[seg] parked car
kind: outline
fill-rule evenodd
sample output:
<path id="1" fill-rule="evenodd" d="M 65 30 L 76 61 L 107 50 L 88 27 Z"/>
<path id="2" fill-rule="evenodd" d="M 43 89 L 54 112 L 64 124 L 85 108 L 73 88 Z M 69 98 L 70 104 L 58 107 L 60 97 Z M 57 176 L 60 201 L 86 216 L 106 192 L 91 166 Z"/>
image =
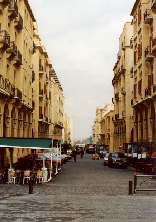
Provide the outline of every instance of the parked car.
<path id="1" fill-rule="evenodd" d="M 109 167 L 118 166 L 122 167 L 127 168 L 127 159 L 124 154 L 125 153 L 119 152 L 113 152 L 109 154 L 108 159 L 108 165 Z"/>
<path id="2" fill-rule="evenodd" d="M 104 165 L 108 165 L 108 159 L 109 153 L 106 153 L 104 157 Z"/>

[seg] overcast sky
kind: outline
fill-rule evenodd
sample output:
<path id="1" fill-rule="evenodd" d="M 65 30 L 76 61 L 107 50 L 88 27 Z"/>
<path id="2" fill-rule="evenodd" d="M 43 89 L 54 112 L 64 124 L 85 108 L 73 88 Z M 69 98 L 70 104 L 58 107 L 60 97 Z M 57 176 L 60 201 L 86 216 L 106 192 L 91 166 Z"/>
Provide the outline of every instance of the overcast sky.
<path id="1" fill-rule="evenodd" d="M 104 107 L 107 103 L 111 103 L 113 95 L 113 87 L 111 83 L 113 76 L 113 69 L 114 65 L 117 60 L 117 55 L 119 48 L 119 37 L 122 32 L 125 23 L 131 21 L 130 13 L 134 4 L 134 0 L 79 0 L 29 0 L 30 5 L 33 10 L 39 28 L 39 32 L 42 44 L 46 47 L 50 60 L 52 63 L 63 89 L 63 93 L 65 97 L 65 111 L 69 117 L 74 117 L 74 138 L 85 138 L 90 137 L 92 128 L 91 128 L 94 124 L 96 109 L 99 105 Z"/>

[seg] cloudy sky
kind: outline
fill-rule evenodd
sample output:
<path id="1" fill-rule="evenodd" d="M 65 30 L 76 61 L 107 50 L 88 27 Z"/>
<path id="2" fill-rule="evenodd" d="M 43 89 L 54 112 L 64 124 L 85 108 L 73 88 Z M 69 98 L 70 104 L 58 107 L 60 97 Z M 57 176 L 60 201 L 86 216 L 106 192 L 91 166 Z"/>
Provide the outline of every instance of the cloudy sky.
<path id="1" fill-rule="evenodd" d="M 99 106 L 104 106 L 112 101 L 113 93 L 112 81 L 113 75 L 113 68 L 116 61 L 119 47 L 119 37 L 122 32 L 124 24 L 131 21 L 130 13 L 135 1 L 136 0 L 120 0 L 116 1 L 112 0 L 33 0 L 28 0 L 33 11 L 39 27 L 39 31 L 42 44 L 46 47 L 49 56 L 63 89 L 63 93 L 65 97 L 65 111 L 69 117 L 74 117 L 74 138 L 88 138 L 91 134 L 91 128 L 94 123 L 96 108 Z"/>

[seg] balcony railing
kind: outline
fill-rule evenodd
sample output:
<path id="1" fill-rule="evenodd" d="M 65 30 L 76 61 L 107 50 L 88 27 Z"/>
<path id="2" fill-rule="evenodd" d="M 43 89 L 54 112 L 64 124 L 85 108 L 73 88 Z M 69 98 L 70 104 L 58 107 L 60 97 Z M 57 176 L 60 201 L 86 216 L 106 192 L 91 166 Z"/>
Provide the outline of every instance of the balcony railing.
<path id="1" fill-rule="evenodd" d="M 151 23 L 153 19 L 153 17 L 151 13 L 152 13 L 151 10 L 152 9 L 146 9 L 144 15 L 144 23 L 147 24 L 151 24 Z"/>
<path id="2" fill-rule="evenodd" d="M 22 55 L 18 49 L 16 57 L 14 58 L 16 62 L 14 63 L 17 65 L 22 65 Z"/>
<path id="3" fill-rule="evenodd" d="M 144 52 L 145 57 L 145 61 L 151 61 L 153 58 L 153 54 L 152 56 L 151 52 L 149 45 L 148 48 L 147 46 Z"/>
<path id="4" fill-rule="evenodd" d="M 9 93 L 9 94 L 14 96 L 15 94 L 15 86 L 14 85 L 10 83 L 10 81 L 1 75 L 0 76 L 0 89 L 4 90 L 4 93 L 5 95 L 5 91 Z"/>
<path id="5" fill-rule="evenodd" d="M 148 88 L 145 89 L 145 98 L 146 98 L 151 95 L 151 88 L 146 87 Z"/>
<path id="6" fill-rule="evenodd" d="M 6 30 L 2 30 L 1 32 L 0 30 L 0 43 L 3 43 L 3 48 L 9 48 L 10 46 L 10 37 Z"/>
<path id="7" fill-rule="evenodd" d="M 17 52 L 17 47 L 14 42 L 13 40 L 11 43 L 10 41 L 10 48 L 8 48 L 6 52 L 9 53 L 10 53 L 10 57 L 12 57 L 12 58 L 16 56 Z"/>
<path id="8" fill-rule="evenodd" d="M 8 11 L 10 11 L 10 16 L 14 18 L 14 17 L 18 17 L 18 7 L 15 1 L 16 0 L 11 0 L 11 1 L 8 7 Z"/>
<path id="9" fill-rule="evenodd" d="M 19 12 L 18 14 L 18 16 L 15 20 L 15 24 L 17 25 L 15 25 L 17 29 L 23 29 L 23 19 L 21 15 L 20 14 Z"/>
<path id="10" fill-rule="evenodd" d="M 21 100 L 22 100 L 22 93 L 17 87 L 15 90 L 15 98 L 17 98 Z"/>

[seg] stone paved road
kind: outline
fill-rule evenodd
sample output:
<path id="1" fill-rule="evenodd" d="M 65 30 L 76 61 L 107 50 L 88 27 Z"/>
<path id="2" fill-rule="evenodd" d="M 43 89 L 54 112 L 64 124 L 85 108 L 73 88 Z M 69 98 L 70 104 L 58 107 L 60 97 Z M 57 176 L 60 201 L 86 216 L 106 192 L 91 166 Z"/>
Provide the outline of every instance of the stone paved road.
<path id="1" fill-rule="evenodd" d="M 58 175 L 52 179 L 54 181 L 44 184 L 38 185 L 34 185 L 34 194 L 28 194 L 28 186 L 26 185 L 0 184 L 0 221 L 6 222 L 10 221 L 25 222 L 29 221 L 38 222 L 52 222 L 65 221 L 88 222 L 102 221 L 115 222 L 120 221 L 127 222 L 140 222 L 138 221 L 147 222 L 156 222 L 156 192 L 139 192 L 134 195 L 128 195 L 128 181 L 133 180 L 134 170 L 133 168 L 124 169 L 108 168 L 107 166 L 103 166 L 103 160 L 92 160 L 90 154 L 86 154 L 82 160 L 79 155 L 76 164 L 73 160 L 62 166 L 62 169 Z M 146 182 L 144 186 L 156 188 L 156 180 L 151 179 Z"/>

